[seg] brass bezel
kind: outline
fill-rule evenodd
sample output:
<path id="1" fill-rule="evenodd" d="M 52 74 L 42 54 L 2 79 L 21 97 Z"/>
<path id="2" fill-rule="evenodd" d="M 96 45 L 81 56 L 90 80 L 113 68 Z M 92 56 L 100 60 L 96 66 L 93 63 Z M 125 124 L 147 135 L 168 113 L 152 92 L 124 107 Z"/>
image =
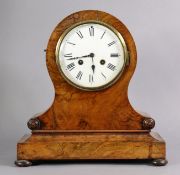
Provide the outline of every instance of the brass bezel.
<path id="1" fill-rule="evenodd" d="M 58 68 L 63 78 L 71 85 L 79 89 L 87 91 L 97 91 L 102 90 L 108 88 L 117 82 L 120 77 L 122 74 L 124 70 L 126 65 L 128 65 L 128 63 L 130 60 L 126 44 L 123 37 L 122 36 L 115 28 L 104 22 L 96 20 L 86 20 L 74 24 L 63 32 L 60 37 L 57 43 L 56 48 L 55 54 L 56 58 L 56 63 L 58 66 Z M 78 85 L 73 82 L 69 79 L 68 78 L 64 73 L 61 68 L 60 62 L 59 59 L 59 52 L 61 44 L 65 36 L 74 28 L 80 25 L 87 24 L 89 23 L 93 23 L 102 25 L 110 29 L 119 39 L 123 47 L 124 55 L 124 62 L 123 66 L 121 70 L 115 78 L 108 83 L 104 85 L 97 87 L 86 87 Z"/>

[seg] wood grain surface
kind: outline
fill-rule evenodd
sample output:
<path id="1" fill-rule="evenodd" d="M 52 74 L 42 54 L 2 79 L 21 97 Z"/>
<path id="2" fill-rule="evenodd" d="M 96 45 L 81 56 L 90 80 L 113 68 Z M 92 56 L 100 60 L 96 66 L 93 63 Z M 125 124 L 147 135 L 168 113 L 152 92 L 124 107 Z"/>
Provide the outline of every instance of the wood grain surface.
<path id="1" fill-rule="evenodd" d="M 87 11 L 81 11 L 70 15 L 60 22 L 53 31 L 49 40 L 46 53 L 46 57 L 47 67 L 55 89 L 55 97 L 52 106 L 43 114 L 38 116 L 39 122 L 40 120 L 42 130 L 113 130 L 142 130 L 142 122 L 145 117 L 135 111 L 132 107 L 128 99 L 128 85 L 131 78 L 134 72 L 136 65 L 137 57 L 135 44 L 132 37 L 130 33 L 123 23 L 116 18 L 111 15 L 104 12 L 93 10 L 89 10 Z M 63 33 L 63 32 L 75 23 L 84 21 L 87 20 L 95 20 L 104 22 L 110 25 L 120 32 L 124 39 L 126 43 L 130 56 L 130 63 L 125 69 L 122 75 L 118 81 L 111 87 L 107 89 L 95 92 L 89 92 L 78 89 L 68 84 L 60 74 L 56 62 L 55 51 L 57 43 L 59 38 Z"/>
<path id="2" fill-rule="evenodd" d="M 32 135 L 28 135 L 22 138 L 17 145 L 17 160 L 16 165 L 21 166 L 28 166 L 31 164 L 30 160 L 48 160 L 81 159 L 155 159 L 154 164 L 159 165 L 166 165 L 165 141 L 157 134 L 149 131 L 155 126 L 155 121 L 148 116 L 146 116 L 135 111 L 128 100 L 128 86 L 135 69 L 137 58 L 135 44 L 130 33 L 123 23 L 111 15 L 104 12 L 93 10 L 88 11 L 83 11 L 72 14 L 60 22 L 53 31 L 49 40 L 46 53 L 47 68 L 55 89 L 55 97 L 53 102 L 49 109 L 45 112 L 37 115 L 28 121 L 28 127 L 33 130 Z M 130 55 L 130 63 L 125 69 L 119 80 L 112 86 L 110 88 L 95 92 L 89 92 L 78 89 L 68 84 L 59 73 L 57 63 L 56 65 L 55 51 L 58 40 L 65 30 L 75 23 L 80 22 L 86 20 L 95 20 L 105 22 L 118 30 L 124 38 Z"/>
<path id="3" fill-rule="evenodd" d="M 17 160 L 52 160 L 75 159 L 155 159 L 160 158 L 165 159 L 165 144 L 161 137 L 156 133 L 151 132 L 151 133 L 97 133 L 92 134 L 92 133 L 86 134 L 88 133 L 67 133 L 60 133 L 38 134 L 28 135 L 22 138 L 17 147 L 18 155 Z"/>

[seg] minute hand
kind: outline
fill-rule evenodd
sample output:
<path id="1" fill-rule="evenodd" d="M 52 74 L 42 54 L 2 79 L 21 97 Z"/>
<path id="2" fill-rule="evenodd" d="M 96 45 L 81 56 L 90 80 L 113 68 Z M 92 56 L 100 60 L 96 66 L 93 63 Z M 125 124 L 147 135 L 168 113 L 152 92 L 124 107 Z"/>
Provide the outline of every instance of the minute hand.
<path id="1" fill-rule="evenodd" d="M 85 55 L 80 57 L 75 57 L 67 59 L 68 60 L 73 60 L 81 58 L 91 57 L 90 53 L 89 55 Z"/>

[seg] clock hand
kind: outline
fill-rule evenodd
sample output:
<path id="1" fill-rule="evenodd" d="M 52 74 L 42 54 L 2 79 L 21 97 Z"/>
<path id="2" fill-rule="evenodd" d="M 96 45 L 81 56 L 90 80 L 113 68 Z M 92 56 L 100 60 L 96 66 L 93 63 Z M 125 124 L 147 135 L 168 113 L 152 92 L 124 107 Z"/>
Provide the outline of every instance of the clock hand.
<path id="1" fill-rule="evenodd" d="M 68 60 L 73 60 L 81 58 L 91 57 L 91 54 L 87 55 L 86 55 L 79 57 L 75 57 L 67 59 Z"/>
<path id="2" fill-rule="evenodd" d="M 95 71 L 95 65 L 92 65 L 91 67 L 93 71 L 93 75 Z"/>
<path id="3" fill-rule="evenodd" d="M 94 75 L 95 70 L 94 59 L 94 53 L 91 53 L 90 56 L 92 59 L 92 66 L 91 67 Z"/>

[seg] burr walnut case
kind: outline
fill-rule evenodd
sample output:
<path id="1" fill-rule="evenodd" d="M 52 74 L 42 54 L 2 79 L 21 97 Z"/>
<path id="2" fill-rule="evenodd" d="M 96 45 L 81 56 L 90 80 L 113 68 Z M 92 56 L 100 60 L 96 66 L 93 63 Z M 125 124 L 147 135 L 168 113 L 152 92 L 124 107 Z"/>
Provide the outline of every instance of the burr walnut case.
<path id="1" fill-rule="evenodd" d="M 128 85 L 136 67 L 137 57 L 136 49 L 134 41 L 130 33 L 124 24 L 115 17 L 107 13 L 95 10 L 87 10 L 74 13 L 65 18 L 56 26 L 49 39 L 46 51 L 46 62 L 48 71 L 55 89 L 55 96 L 52 104 L 47 111 L 30 119 L 27 124 L 32 133 L 23 137 L 17 144 L 17 161 L 14 163 L 18 166 L 31 166 L 35 161 L 56 160 L 104 160 L 148 159 L 155 165 L 164 165 L 167 163 L 166 158 L 165 141 L 156 133 L 151 131 L 155 125 L 155 120 L 144 114 L 138 113 L 131 105 L 128 99 Z"/>

